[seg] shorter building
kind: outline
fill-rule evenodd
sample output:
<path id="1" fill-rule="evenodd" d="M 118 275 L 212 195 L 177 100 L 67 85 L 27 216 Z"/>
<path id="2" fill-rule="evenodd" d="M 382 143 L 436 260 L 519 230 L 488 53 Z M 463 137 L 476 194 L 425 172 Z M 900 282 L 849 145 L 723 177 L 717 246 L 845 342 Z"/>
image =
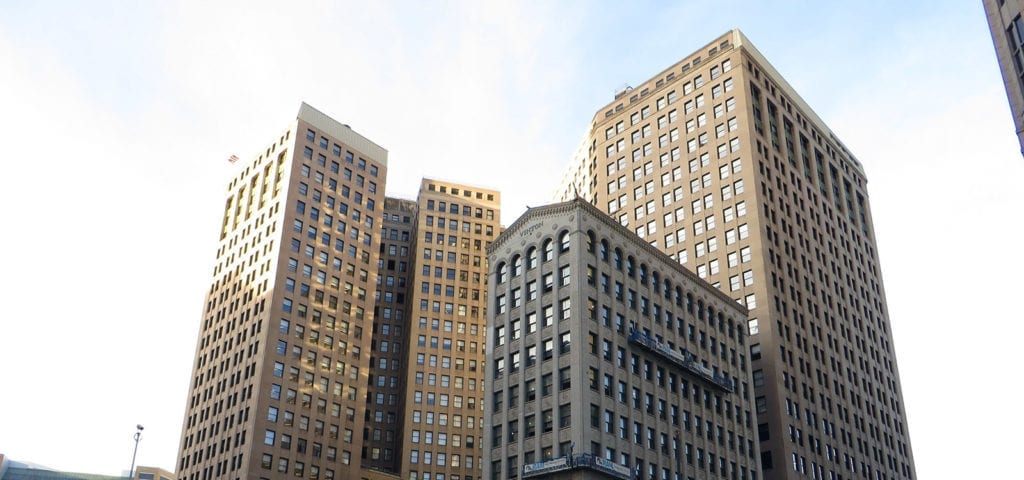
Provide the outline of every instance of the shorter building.
<path id="1" fill-rule="evenodd" d="M 757 479 L 760 468 L 753 416 L 754 399 L 747 354 L 746 309 L 583 200 L 578 199 L 528 210 L 488 247 L 489 263 L 487 354 L 483 478 L 492 480 L 536 477 L 681 480 L 710 478 Z"/>
<path id="2" fill-rule="evenodd" d="M 128 474 L 118 476 L 58 471 L 30 463 L 14 461 L 0 454 L 0 480 L 123 480 Z M 178 480 L 172 472 L 155 467 L 137 466 L 134 471 L 133 480 Z"/>
<path id="3" fill-rule="evenodd" d="M 133 480 L 178 480 L 174 473 L 166 470 L 154 467 L 138 466 L 134 473 Z"/>

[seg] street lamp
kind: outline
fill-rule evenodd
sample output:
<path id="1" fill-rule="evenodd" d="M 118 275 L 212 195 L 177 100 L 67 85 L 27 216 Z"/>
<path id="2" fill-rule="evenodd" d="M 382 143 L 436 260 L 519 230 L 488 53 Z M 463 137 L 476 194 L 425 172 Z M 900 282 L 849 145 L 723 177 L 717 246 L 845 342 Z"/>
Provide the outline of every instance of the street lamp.
<path id="1" fill-rule="evenodd" d="M 129 479 L 134 479 L 134 468 L 138 446 L 140 440 L 141 434 L 144 428 L 140 423 L 136 428 L 138 429 L 134 435 L 135 444 L 132 459 L 131 466 L 129 472 Z"/>

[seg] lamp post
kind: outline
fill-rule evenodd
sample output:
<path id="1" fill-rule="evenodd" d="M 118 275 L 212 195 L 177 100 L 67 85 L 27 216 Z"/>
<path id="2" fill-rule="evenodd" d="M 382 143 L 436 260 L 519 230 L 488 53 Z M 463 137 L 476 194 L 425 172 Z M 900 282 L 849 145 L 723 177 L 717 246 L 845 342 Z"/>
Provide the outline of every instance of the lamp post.
<path id="1" fill-rule="evenodd" d="M 134 468 L 138 446 L 140 440 L 141 434 L 144 428 L 140 423 L 136 428 L 138 429 L 134 435 L 135 444 L 132 459 L 131 466 L 129 472 L 129 479 L 134 479 Z"/>

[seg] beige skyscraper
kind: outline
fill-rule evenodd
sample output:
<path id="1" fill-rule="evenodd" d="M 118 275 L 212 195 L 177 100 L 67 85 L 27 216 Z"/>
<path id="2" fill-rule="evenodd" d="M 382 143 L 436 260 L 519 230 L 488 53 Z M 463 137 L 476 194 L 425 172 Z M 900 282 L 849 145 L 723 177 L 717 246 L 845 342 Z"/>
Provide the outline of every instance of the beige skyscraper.
<path id="1" fill-rule="evenodd" d="M 590 126 L 589 155 L 577 155 L 565 184 L 574 186 L 558 193 L 559 200 L 582 196 L 623 225 L 749 309 L 747 355 L 751 361 L 762 472 L 767 479 L 798 478 L 915 478 L 915 471 L 866 188 L 867 179 L 860 163 L 741 32 L 734 29 L 635 87 L 618 92 L 612 102 L 598 110 Z M 705 471 L 687 476 L 701 479 Z"/>
<path id="2" fill-rule="evenodd" d="M 496 191 L 424 178 L 416 201 L 387 197 L 385 202 L 372 347 L 362 465 L 367 469 L 408 478 L 474 480 L 480 469 L 480 418 L 483 393 L 483 331 L 486 290 L 486 261 L 484 249 L 500 230 L 500 195 Z"/>
<path id="3" fill-rule="evenodd" d="M 1024 0 L 984 0 L 984 6 L 1001 72 L 1004 80 L 1004 84 L 1022 153 L 1024 153 L 1024 18 Z"/>
<path id="4" fill-rule="evenodd" d="M 498 191 L 424 178 L 416 202 L 415 248 L 411 250 L 414 266 L 410 294 L 406 366 L 404 370 L 403 433 L 401 440 L 400 475 L 407 480 L 478 480 L 481 468 L 484 382 L 484 355 L 487 261 L 485 249 L 500 232 L 500 195 Z"/>
<path id="5" fill-rule="evenodd" d="M 388 151 L 304 103 L 295 119 L 279 137 L 251 159 L 239 164 L 237 176 L 228 184 L 216 264 L 203 313 L 183 425 L 177 471 L 178 479 L 189 480 L 303 477 L 325 479 L 358 477 L 363 435 L 377 271 Z"/>

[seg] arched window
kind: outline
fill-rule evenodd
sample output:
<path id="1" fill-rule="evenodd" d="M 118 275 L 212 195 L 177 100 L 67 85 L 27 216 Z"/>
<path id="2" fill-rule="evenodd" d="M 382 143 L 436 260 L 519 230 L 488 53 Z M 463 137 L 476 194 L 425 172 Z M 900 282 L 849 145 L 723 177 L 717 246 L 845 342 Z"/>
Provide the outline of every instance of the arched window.
<path id="1" fill-rule="evenodd" d="M 676 306 L 681 307 L 683 306 L 683 297 L 682 290 L 679 286 L 675 286 L 675 302 Z"/>
<path id="2" fill-rule="evenodd" d="M 543 250 L 542 261 L 547 262 L 545 261 L 550 261 L 553 257 L 553 243 L 551 239 L 546 239 L 543 244 Z"/>
<path id="3" fill-rule="evenodd" d="M 607 262 L 609 258 L 609 249 L 608 244 L 606 240 L 602 239 L 600 243 L 600 256 L 601 260 Z"/>
<path id="4" fill-rule="evenodd" d="M 622 271 L 622 252 L 620 248 L 615 248 L 613 255 L 613 261 L 614 267 L 618 270 Z"/>
<path id="5" fill-rule="evenodd" d="M 703 300 L 698 300 L 697 303 L 697 317 L 700 321 L 705 319 L 705 315 L 704 306 Z"/>
<path id="6" fill-rule="evenodd" d="M 536 247 L 530 247 L 527 252 L 527 269 L 529 270 L 537 267 L 538 263 L 538 253 Z"/>
<path id="7" fill-rule="evenodd" d="M 647 268 L 646 264 L 641 264 L 640 269 L 640 276 L 639 280 L 641 285 L 646 284 L 647 280 Z"/>
<path id="8" fill-rule="evenodd" d="M 522 257 L 517 255 L 513 257 L 512 264 L 512 276 L 514 277 L 519 276 L 522 272 L 522 268 L 523 264 Z"/>
<path id="9" fill-rule="evenodd" d="M 632 256 L 628 256 L 627 261 L 627 275 L 632 278 L 634 277 L 635 273 L 635 261 L 633 257 Z"/>
<path id="10" fill-rule="evenodd" d="M 497 280 L 499 284 L 505 282 L 508 278 L 507 265 L 504 263 L 500 263 L 497 267 Z"/>
<path id="11" fill-rule="evenodd" d="M 595 235 L 593 231 L 587 230 L 587 251 L 593 254 L 595 251 Z"/>
<path id="12" fill-rule="evenodd" d="M 569 231 L 562 231 L 559 236 L 560 252 L 565 252 L 569 250 L 570 242 Z"/>

